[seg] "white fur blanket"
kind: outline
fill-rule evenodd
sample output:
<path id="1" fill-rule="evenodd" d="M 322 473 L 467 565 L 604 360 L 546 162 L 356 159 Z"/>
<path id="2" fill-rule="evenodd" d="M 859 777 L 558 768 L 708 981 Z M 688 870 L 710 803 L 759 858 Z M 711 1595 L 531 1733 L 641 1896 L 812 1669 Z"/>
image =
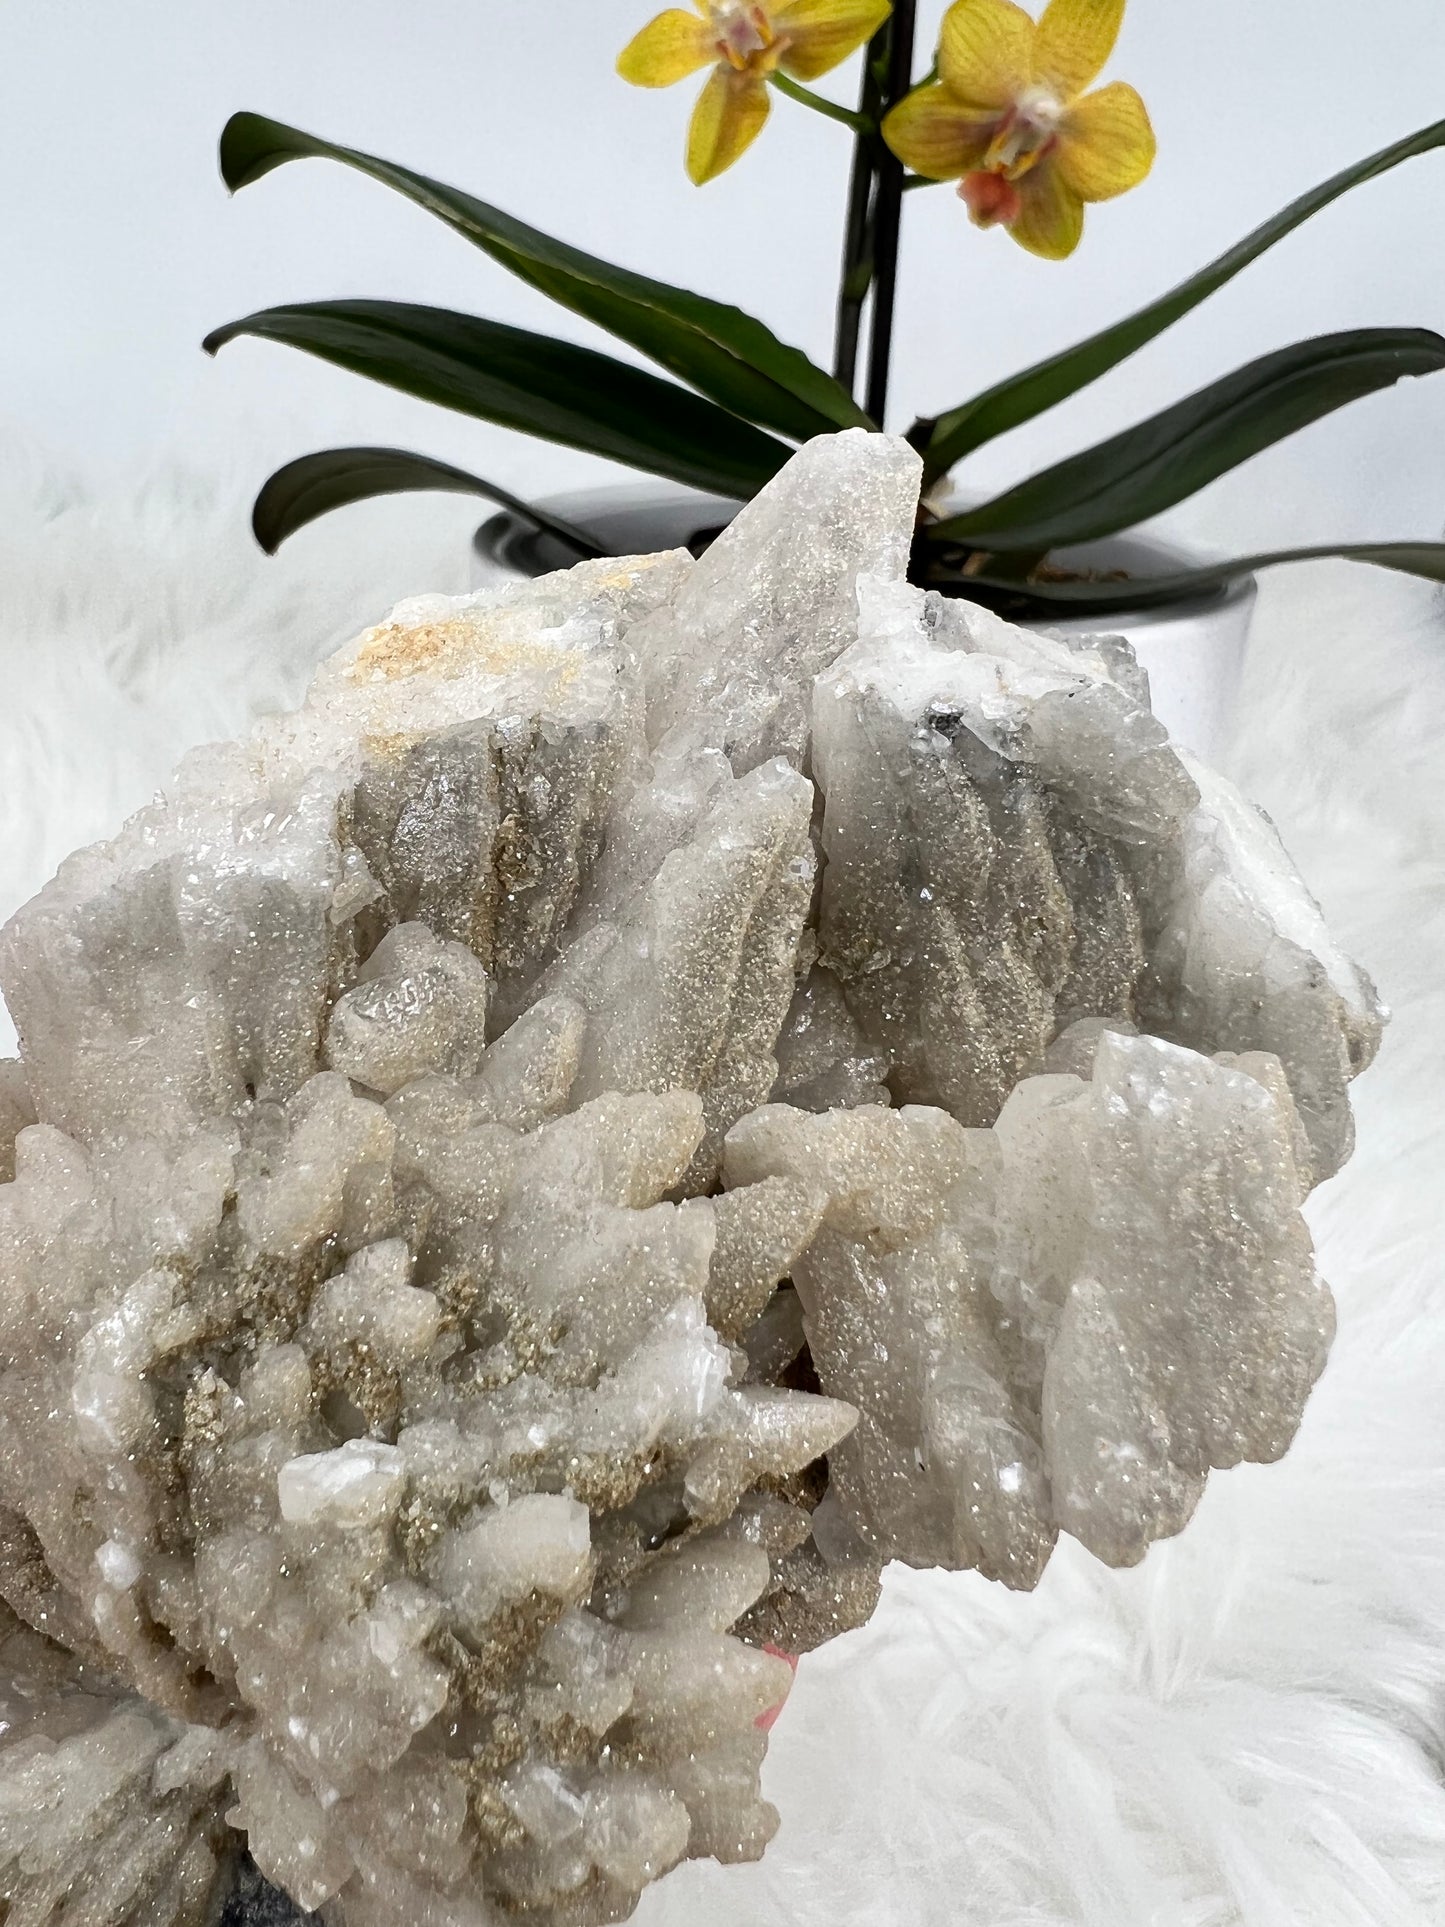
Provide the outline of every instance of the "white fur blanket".
<path id="1" fill-rule="evenodd" d="M 1356 1088 L 1361 1147 L 1344 1175 L 1315 1196 L 1310 1215 L 1340 1307 L 1339 1341 L 1295 1447 L 1282 1465 L 1217 1474 L 1190 1529 L 1131 1573 L 1110 1573 L 1064 1541 L 1036 1594 L 1018 1597 L 973 1577 L 891 1571 L 875 1622 L 806 1660 L 774 1738 L 764 1785 L 784 1813 L 781 1833 L 760 1867 L 686 1866 L 647 1897 L 637 1919 L 653 1927 L 1295 1927 L 1436 1927 L 1445 1920 L 1445 1334 L 1445 1127 L 1440 1084 L 1445 1023 L 1445 610 L 1433 592 L 1396 579 L 1325 565 L 1270 581 L 1258 616 L 1234 772 L 1274 816 L 1341 936 L 1375 974 L 1395 1016 L 1380 1062 Z M 316 658 L 406 593 L 465 586 L 465 503 L 377 505 L 309 531 L 274 563 L 250 547 L 242 489 L 177 476 L 91 486 L 11 455 L 0 474 L 0 915 L 31 894 L 68 848 L 111 830 L 192 743 L 237 733 L 251 714 L 294 697 Z"/>

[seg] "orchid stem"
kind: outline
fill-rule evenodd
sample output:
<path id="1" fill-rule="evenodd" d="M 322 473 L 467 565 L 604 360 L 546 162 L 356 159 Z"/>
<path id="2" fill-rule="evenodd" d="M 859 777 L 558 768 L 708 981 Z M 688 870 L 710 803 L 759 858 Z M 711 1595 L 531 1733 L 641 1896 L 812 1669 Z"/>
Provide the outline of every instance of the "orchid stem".
<path id="1" fill-rule="evenodd" d="M 771 83 L 780 93 L 806 107 L 853 130 L 856 135 L 864 136 L 876 133 L 876 124 L 861 111 L 856 113 L 799 84 L 781 72 L 774 72 L 770 77 Z"/>
<path id="2" fill-rule="evenodd" d="M 904 165 L 880 141 L 877 156 L 877 174 L 873 214 L 873 280 L 866 412 L 880 428 L 884 427 L 888 397 L 904 178 Z M 915 30 L 916 0 L 896 0 L 887 28 L 887 68 L 883 96 L 890 103 L 900 100 L 908 90 L 912 76 Z"/>
<path id="3" fill-rule="evenodd" d="M 865 52 L 858 116 L 860 128 L 855 137 L 836 316 L 834 375 L 851 395 L 855 388 L 862 317 L 872 279 L 870 216 L 879 142 L 876 135 L 861 131 L 863 123 L 877 128 L 882 108 L 881 76 L 887 53 L 888 29 L 885 25 L 874 38 Z"/>

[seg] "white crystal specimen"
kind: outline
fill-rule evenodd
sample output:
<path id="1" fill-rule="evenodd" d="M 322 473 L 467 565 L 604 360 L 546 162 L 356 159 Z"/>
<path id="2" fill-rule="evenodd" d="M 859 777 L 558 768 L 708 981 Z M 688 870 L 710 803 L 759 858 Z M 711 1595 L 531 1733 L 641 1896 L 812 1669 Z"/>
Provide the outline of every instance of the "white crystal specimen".
<path id="1" fill-rule="evenodd" d="M 817 1235 L 791 1268 L 819 1378 L 861 1408 L 860 1425 L 830 1459 L 831 1486 L 856 1532 L 882 1554 L 920 1565 L 976 1566 L 1015 1585 L 1033 1584 L 1061 1528 L 1113 1565 L 1129 1565 L 1188 1520 L 1209 1469 L 1282 1455 L 1333 1336 L 1333 1315 L 1302 1220 L 1291 1107 L 1281 1084 L 1156 1039 L 1105 1032 L 1097 1038 L 1091 1076 L 1044 1075 L 1020 1082 L 990 1131 L 968 1131 L 937 1109 L 866 1107 L 814 1117 L 781 1105 L 759 1109 L 730 1133 L 725 1170 L 730 1183 L 792 1176 L 828 1199 Z"/>
<path id="2" fill-rule="evenodd" d="M 590 1530 L 588 1509 L 576 1500 L 560 1494 L 529 1493 L 500 1506 L 488 1506 L 477 1521 L 446 1533 L 434 1560 L 437 1587 L 454 1605 L 458 1629 L 485 1640 L 487 1627 L 503 1607 L 514 1607 L 535 1592 L 576 1605 L 587 1595 L 590 1577 Z"/>
<path id="3" fill-rule="evenodd" d="M 329 1451 L 299 1456 L 284 1463 L 277 1478 L 280 1518 L 288 1525 L 335 1525 L 350 1527 L 382 1524 L 398 1506 L 406 1477 L 404 1458 L 397 1447 L 369 1439 L 353 1439 Z"/>
<path id="4" fill-rule="evenodd" d="M 328 1067 L 387 1096 L 430 1071 L 469 1076 L 477 1070 L 485 1041 L 487 975 L 473 953 L 461 943 L 439 941 L 423 923 L 396 926 L 381 940 L 358 972 L 356 984 L 335 1001 L 328 1019 L 323 1055 Z"/>
<path id="5" fill-rule="evenodd" d="M 172 793 L 62 871 L 0 934 L 0 970 L 24 1057 L 0 1068 L 0 1915 L 60 1927 L 198 1927 L 214 1919 L 243 1840 L 266 1876 L 334 1927 L 489 1927 L 501 1916 L 561 1927 L 616 1921 L 683 1855 L 755 1858 L 778 1823 L 757 1775 L 795 1655 L 868 1617 L 889 1557 L 1034 1584 L 1060 1530 L 1121 1565 L 1185 1523 L 1210 1470 L 1286 1451 L 1332 1330 L 1298 1205 L 1349 1150 L 1348 1079 L 1370 1060 L 1381 1016 L 1261 817 L 1168 743 L 1125 643 L 1049 641 L 905 585 L 919 464 L 905 443 L 854 432 L 809 444 L 707 553 L 607 562 L 469 597 L 411 602 L 322 667 L 301 710 L 184 764 Z"/>
<path id="6" fill-rule="evenodd" d="M 824 800 L 820 957 L 838 980 L 868 1042 L 882 1054 L 895 1097 L 942 1103 L 968 1124 L 989 1124 L 1018 1078 L 1039 1068 L 1051 1039 L 1082 1017 L 1116 1018 L 1201 1049 L 1266 1050 L 1283 1061 L 1322 1177 L 1336 1170 L 1350 1149 L 1347 1082 L 1374 1054 L 1381 1014 L 1371 986 L 1338 951 L 1268 824 L 1224 780 L 1175 750 L 1141 698 L 1137 670 L 1112 647 L 1028 635 L 981 611 L 889 583 L 867 583 L 858 639 L 815 684 L 813 758 Z"/>
<path id="7" fill-rule="evenodd" d="M 903 582 L 918 501 L 919 459 L 903 442 L 855 430 L 811 442 L 722 534 L 679 584 L 676 594 L 637 624 L 629 643 L 643 655 L 649 738 L 656 745 L 675 732 L 723 751 L 739 774 L 774 754 L 801 761 L 807 745 L 812 681 L 856 635 L 858 583 L 863 576 Z"/>

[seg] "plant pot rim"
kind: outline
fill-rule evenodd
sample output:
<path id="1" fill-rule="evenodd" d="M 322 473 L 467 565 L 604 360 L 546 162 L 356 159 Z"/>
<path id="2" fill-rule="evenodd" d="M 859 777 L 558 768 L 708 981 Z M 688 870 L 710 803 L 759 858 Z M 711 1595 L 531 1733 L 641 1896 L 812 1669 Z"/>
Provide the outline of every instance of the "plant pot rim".
<path id="1" fill-rule="evenodd" d="M 539 506 L 594 532 L 602 544 L 614 531 L 619 540 L 606 554 L 647 553 L 656 548 L 687 547 L 690 520 L 695 534 L 727 523 L 745 504 L 660 480 L 602 485 L 539 498 Z M 1077 630 L 1134 629 L 1222 613 L 1255 599 L 1257 578 L 1247 575 L 1206 593 L 1152 608 L 1087 612 L 1060 610 L 1056 619 L 1043 610 L 1027 619 L 1031 626 Z M 473 533 L 473 550 L 478 561 L 532 577 L 568 566 L 577 559 L 564 544 L 508 509 L 489 516 Z M 1125 569 L 1132 574 L 1171 573 L 1197 564 L 1201 557 L 1191 547 L 1131 531 L 1053 552 L 1061 564 Z M 660 540 L 630 541 L 627 529 L 654 520 Z M 949 499 L 962 507 L 968 499 L 956 496 Z"/>

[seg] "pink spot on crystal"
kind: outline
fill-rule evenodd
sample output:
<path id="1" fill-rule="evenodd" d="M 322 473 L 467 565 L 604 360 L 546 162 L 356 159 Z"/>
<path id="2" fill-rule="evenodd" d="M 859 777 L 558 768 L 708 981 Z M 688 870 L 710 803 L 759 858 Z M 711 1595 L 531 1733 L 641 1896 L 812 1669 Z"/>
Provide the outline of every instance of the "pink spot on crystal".
<path id="1" fill-rule="evenodd" d="M 781 1713 L 788 1697 L 786 1693 L 781 1701 L 755 1718 L 755 1726 L 764 1731 L 769 1731 Z M 771 1644 L 765 1644 L 763 1650 L 773 1656 L 784 1660 L 796 1675 L 798 1663 L 798 1655 L 787 1652 Z"/>

